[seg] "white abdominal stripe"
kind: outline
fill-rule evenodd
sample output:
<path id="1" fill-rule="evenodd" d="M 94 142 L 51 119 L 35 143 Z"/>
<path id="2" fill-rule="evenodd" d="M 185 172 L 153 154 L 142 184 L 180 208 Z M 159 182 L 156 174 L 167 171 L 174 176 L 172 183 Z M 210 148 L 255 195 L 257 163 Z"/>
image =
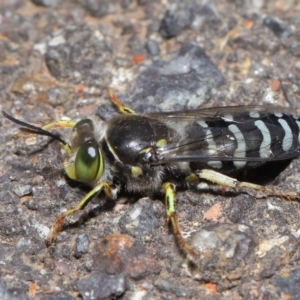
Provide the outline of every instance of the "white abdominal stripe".
<path id="1" fill-rule="evenodd" d="M 246 158 L 246 142 L 242 133 L 239 128 L 234 124 L 232 124 L 228 126 L 228 128 L 232 133 L 234 136 L 236 140 L 237 146 L 234 152 L 233 156 L 235 157 L 242 158 Z M 233 161 L 234 165 L 237 169 L 242 168 L 246 165 L 246 161 Z"/>
<path id="2" fill-rule="evenodd" d="M 216 157 L 216 160 L 209 160 L 207 163 L 208 166 L 218 169 L 224 167 L 223 162 L 227 161 L 231 161 L 233 165 L 237 170 L 245 167 L 249 161 L 254 162 L 256 157 L 257 160 L 263 162 L 263 158 L 267 161 L 279 159 L 284 159 L 285 154 L 290 153 L 285 157 L 293 157 L 292 152 L 298 153 L 300 149 L 300 121 L 299 117 L 279 112 L 271 113 L 267 112 L 251 111 L 234 115 L 229 113 L 225 113 L 221 116 L 222 122 L 218 119 L 215 124 L 213 121 L 206 122 L 202 120 L 197 122 L 199 126 L 206 131 L 207 152 L 208 158 Z"/>
<path id="3" fill-rule="evenodd" d="M 290 150 L 293 144 L 293 134 L 291 129 L 287 122 L 284 119 L 280 118 L 279 117 L 278 121 L 281 125 L 284 130 L 285 134 L 282 144 L 283 150 L 286 151 Z"/>
<path id="4" fill-rule="evenodd" d="M 255 126 L 259 129 L 263 137 L 263 139 L 261 143 L 259 151 L 261 159 L 262 158 L 269 158 L 271 154 L 272 153 L 270 148 L 271 146 L 271 135 L 269 130 L 263 121 L 259 120 L 258 120 L 254 122 Z"/>
<path id="5" fill-rule="evenodd" d="M 208 154 L 211 156 L 216 156 L 217 150 L 217 146 L 214 140 L 213 135 L 210 129 L 207 129 L 206 133 L 208 145 Z M 214 168 L 221 169 L 222 167 L 222 162 L 218 160 L 214 161 L 208 161 L 207 164 L 212 167 Z"/>

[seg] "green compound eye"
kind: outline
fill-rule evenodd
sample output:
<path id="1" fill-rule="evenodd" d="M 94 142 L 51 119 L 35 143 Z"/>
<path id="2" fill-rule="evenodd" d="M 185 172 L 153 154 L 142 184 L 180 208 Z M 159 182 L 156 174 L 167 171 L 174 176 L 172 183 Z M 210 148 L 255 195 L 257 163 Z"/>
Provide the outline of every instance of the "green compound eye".
<path id="1" fill-rule="evenodd" d="M 96 143 L 94 142 L 88 142 L 79 148 L 76 154 L 75 161 L 75 171 L 78 182 L 79 181 L 87 183 L 91 183 L 95 181 L 100 177 L 103 171 L 103 163 L 102 159 L 101 154 Z"/>

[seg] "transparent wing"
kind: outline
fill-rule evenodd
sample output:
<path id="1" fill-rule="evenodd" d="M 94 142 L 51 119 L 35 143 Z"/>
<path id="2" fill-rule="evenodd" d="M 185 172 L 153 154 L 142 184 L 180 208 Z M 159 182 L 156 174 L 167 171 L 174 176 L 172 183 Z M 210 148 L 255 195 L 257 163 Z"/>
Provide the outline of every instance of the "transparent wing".
<path id="1" fill-rule="evenodd" d="M 156 118 L 161 119 L 168 119 L 176 121 L 186 121 L 197 120 L 201 119 L 205 121 L 221 119 L 225 116 L 231 116 L 233 117 L 252 113 L 252 115 L 256 113 L 262 118 L 271 114 L 281 113 L 285 114 L 296 115 L 300 115 L 300 110 L 293 108 L 286 108 L 275 106 L 262 106 L 251 105 L 247 106 L 233 106 L 205 108 L 183 111 L 175 111 L 156 113 L 148 114 L 147 116 Z"/>
<path id="2" fill-rule="evenodd" d="M 173 112 L 154 114 L 150 115 L 161 119 L 168 123 L 171 127 L 178 128 L 183 127 L 190 132 L 185 138 L 169 143 L 164 147 L 157 150 L 158 163 L 169 163 L 183 161 L 199 161 L 203 162 L 220 160 L 221 161 L 243 161 L 264 162 L 289 159 L 294 158 L 300 155 L 300 149 L 298 139 L 299 129 L 295 122 L 295 110 L 276 107 L 246 106 L 236 106 L 232 107 L 223 107 L 195 110 L 183 112 Z M 291 132 L 290 139 L 291 145 L 287 151 L 282 144 L 285 138 L 285 131 L 281 125 L 276 122 L 276 117 L 285 115 L 285 118 L 289 118 L 290 125 L 296 127 Z M 228 132 L 228 124 L 237 124 L 242 135 L 236 134 L 234 139 L 232 132 Z M 258 128 L 255 124 L 255 120 L 260 120 L 266 124 L 267 128 Z M 207 127 L 200 129 L 199 123 L 206 123 Z"/>

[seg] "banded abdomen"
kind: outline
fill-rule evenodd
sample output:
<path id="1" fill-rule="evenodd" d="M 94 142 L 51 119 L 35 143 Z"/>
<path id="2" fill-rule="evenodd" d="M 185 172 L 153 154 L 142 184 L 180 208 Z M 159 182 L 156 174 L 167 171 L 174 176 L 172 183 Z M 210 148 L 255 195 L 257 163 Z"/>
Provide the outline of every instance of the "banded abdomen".
<path id="1" fill-rule="evenodd" d="M 194 146 L 190 146 L 186 153 L 195 157 L 195 161 L 191 156 L 190 160 L 201 164 L 205 163 L 209 167 L 220 170 L 239 169 L 261 165 L 262 163 L 270 161 L 291 159 L 298 156 L 300 152 L 300 121 L 299 117 L 284 113 L 272 113 L 252 111 L 238 114 L 225 114 L 217 116 L 208 120 L 201 120 L 191 123 L 187 128 L 187 140 Z"/>

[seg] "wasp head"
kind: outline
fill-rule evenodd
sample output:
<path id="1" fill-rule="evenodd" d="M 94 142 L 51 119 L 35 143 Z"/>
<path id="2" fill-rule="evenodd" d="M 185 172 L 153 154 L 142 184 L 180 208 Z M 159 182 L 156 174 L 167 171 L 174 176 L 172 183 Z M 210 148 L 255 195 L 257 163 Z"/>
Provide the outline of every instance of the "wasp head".
<path id="1" fill-rule="evenodd" d="M 71 153 L 64 163 L 64 168 L 66 173 L 68 177 L 74 180 L 82 182 L 87 184 L 92 185 L 98 181 L 102 175 L 104 170 L 104 163 L 103 156 L 99 147 L 99 145 L 94 135 L 94 128 L 92 120 L 88 119 L 83 119 L 75 124 L 72 130 L 70 145 Z"/>
<path id="2" fill-rule="evenodd" d="M 17 119 L 2 111 L 3 116 L 11 121 L 24 127 L 25 130 L 30 133 L 47 136 L 59 141 L 67 156 L 64 162 L 64 168 L 66 173 L 69 178 L 78 181 L 91 185 L 92 185 L 98 181 L 102 175 L 104 170 L 104 160 L 96 138 L 95 137 L 93 122 L 89 119 L 84 119 L 76 123 L 72 121 L 71 122 L 65 121 L 56 121 L 45 124 L 42 128 Z M 56 126 L 62 128 L 72 127 L 72 135 L 71 133 L 70 144 L 61 138 L 59 134 L 53 133 L 43 128 L 49 129 Z"/>

